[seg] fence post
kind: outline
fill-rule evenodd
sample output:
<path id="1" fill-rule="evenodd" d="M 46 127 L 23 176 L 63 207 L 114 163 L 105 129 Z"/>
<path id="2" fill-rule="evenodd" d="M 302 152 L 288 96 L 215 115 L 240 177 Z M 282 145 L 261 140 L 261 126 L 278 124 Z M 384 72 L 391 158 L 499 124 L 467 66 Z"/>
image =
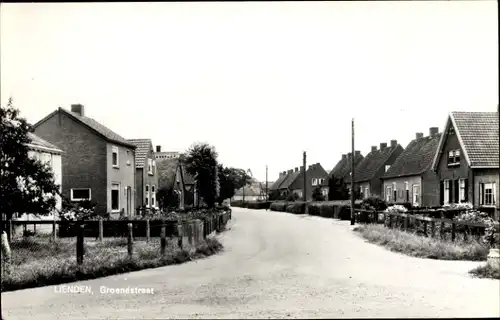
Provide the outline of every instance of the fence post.
<path id="1" fill-rule="evenodd" d="M 444 222 L 441 222 L 440 225 L 440 238 L 443 239 L 444 239 L 444 234 L 445 236 L 444 231 Z"/>
<path id="2" fill-rule="evenodd" d="M 128 254 L 129 258 L 132 258 L 133 252 L 133 227 L 132 223 L 128 223 L 127 225 L 128 229 L 127 242 L 127 246 Z"/>
<path id="3" fill-rule="evenodd" d="M 470 228 L 466 225 L 464 225 L 464 241 L 467 241 L 467 229 Z"/>
<path id="4" fill-rule="evenodd" d="M 103 220 L 101 216 L 99 219 L 99 241 L 103 242 Z"/>
<path id="5" fill-rule="evenodd" d="M 405 218 L 404 216 L 404 230 L 407 231 L 408 229 L 408 222 L 409 218 L 408 214 Z"/>
<path id="6" fill-rule="evenodd" d="M 178 237 L 179 237 L 178 241 L 178 245 L 181 250 L 183 249 L 183 235 L 184 231 L 183 224 L 178 224 L 176 226 L 178 230 Z"/>
<path id="7" fill-rule="evenodd" d="M 435 221 L 432 221 L 431 224 L 431 237 L 434 238 L 435 236 Z"/>
<path id="8" fill-rule="evenodd" d="M 36 234 L 36 223 L 34 223 L 34 234 Z M 11 227 L 12 227 L 12 226 L 11 225 Z"/>
<path id="9" fill-rule="evenodd" d="M 78 266 L 83 264 L 84 250 L 84 226 L 81 221 L 79 222 L 78 223 L 77 244 L 77 249 L 76 247 L 77 255 L 77 262 Z"/>
<path id="10" fill-rule="evenodd" d="M 424 221 L 424 236 L 427 237 L 428 237 L 427 228 L 428 221 Z"/>
<path id="11" fill-rule="evenodd" d="M 7 235 L 9 243 L 12 241 L 13 235 L 13 231 L 12 218 L 8 220 L 7 221 L 7 227 L 8 225 L 7 233 L 8 231 Z"/>
<path id="12" fill-rule="evenodd" d="M 150 219 L 148 219 L 150 218 L 146 219 L 146 241 L 149 242 L 150 240 Z"/>
<path id="13" fill-rule="evenodd" d="M 456 225 L 453 221 L 452 223 L 452 236 L 451 234 L 452 238 L 452 241 L 455 241 L 455 235 L 456 237 L 455 233 L 456 229 Z"/>
<path id="14" fill-rule="evenodd" d="M 161 249 L 161 255 L 163 256 L 165 255 L 166 245 L 166 229 L 165 222 L 163 219 L 161 222 L 161 233 L 160 237 L 161 237 L 160 241 Z"/>
<path id="15" fill-rule="evenodd" d="M 389 228 L 392 228 L 392 223 L 393 217 L 390 213 L 389 215 Z"/>
<path id="16" fill-rule="evenodd" d="M 57 238 L 56 229 L 56 222 L 57 221 L 53 220 L 52 225 L 52 240 L 55 242 Z"/>

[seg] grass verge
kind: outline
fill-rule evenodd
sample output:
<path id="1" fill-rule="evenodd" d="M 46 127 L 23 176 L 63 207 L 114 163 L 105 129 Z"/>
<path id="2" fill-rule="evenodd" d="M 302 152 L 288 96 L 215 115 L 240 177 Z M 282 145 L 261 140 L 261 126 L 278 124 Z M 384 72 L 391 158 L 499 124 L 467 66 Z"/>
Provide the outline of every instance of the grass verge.
<path id="1" fill-rule="evenodd" d="M 467 241 L 457 240 L 454 242 L 433 238 L 423 237 L 410 232 L 387 228 L 382 225 L 366 224 L 368 225 L 361 225 L 354 229 L 360 236 L 372 243 L 380 245 L 387 248 L 392 251 L 402 253 L 411 256 L 422 258 L 445 260 L 455 260 L 486 261 L 490 249 L 472 239 Z"/>
<path id="2" fill-rule="evenodd" d="M 85 245 L 84 263 L 80 266 L 77 265 L 75 256 L 76 248 L 75 240 L 61 239 L 54 243 L 41 240 L 34 237 L 12 243 L 12 259 L 9 272 L 2 274 L 1 285 L 2 292 L 67 283 L 77 281 L 93 279 L 106 276 L 181 263 L 209 256 L 224 250 L 222 244 L 215 238 L 208 238 L 193 250 L 180 250 L 175 244 L 176 240 L 169 242 L 164 256 L 161 256 L 159 239 L 153 239 L 149 242 L 141 241 L 134 241 L 133 257 L 128 257 L 126 239 L 110 239 L 102 242 L 90 241 Z"/>
<path id="3" fill-rule="evenodd" d="M 469 271 L 469 273 L 478 278 L 485 278 L 496 279 L 500 280 L 500 270 L 491 268 L 490 264 L 486 264 L 481 266 L 480 266 Z"/>

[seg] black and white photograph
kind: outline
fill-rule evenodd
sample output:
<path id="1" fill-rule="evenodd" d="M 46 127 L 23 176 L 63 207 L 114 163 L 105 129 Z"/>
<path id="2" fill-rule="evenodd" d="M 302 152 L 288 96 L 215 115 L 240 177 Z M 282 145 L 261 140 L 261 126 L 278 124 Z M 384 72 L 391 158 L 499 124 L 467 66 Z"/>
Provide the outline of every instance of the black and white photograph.
<path id="1" fill-rule="evenodd" d="M 498 1 L 450 1 L 273 1 L 141 2 L 5 2 L 0 5 L 0 149 L 1 283 L 0 320 L 201 319 L 265 319 L 500 318 L 500 251 L 499 62 Z"/>

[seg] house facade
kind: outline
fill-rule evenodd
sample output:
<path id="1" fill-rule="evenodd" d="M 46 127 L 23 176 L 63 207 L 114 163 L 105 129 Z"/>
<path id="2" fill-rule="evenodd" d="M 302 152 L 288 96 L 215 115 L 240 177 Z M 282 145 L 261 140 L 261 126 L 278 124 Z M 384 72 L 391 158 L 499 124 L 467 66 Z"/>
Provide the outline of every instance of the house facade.
<path id="1" fill-rule="evenodd" d="M 116 215 L 122 212 L 128 216 L 135 215 L 135 146 L 122 137 L 93 119 L 86 116 L 82 105 L 71 105 L 71 111 L 60 108 L 51 113 L 34 125 L 36 135 L 64 150 L 62 157 L 62 196 L 73 202 L 89 200 L 96 204 L 96 213 Z"/>
<path id="2" fill-rule="evenodd" d="M 62 184 L 62 157 L 63 151 L 54 145 L 44 140 L 38 136 L 32 133 L 29 133 L 28 136 L 30 138 L 31 142 L 26 145 L 28 148 L 28 157 L 41 161 L 43 163 L 47 164 L 51 167 L 54 179 L 55 184 L 59 185 L 61 192 Z M 56 202 L 55 209 L 56 213 L 61 211 L 62 207 L 62 201 L 61 196 L 57 195 L 55 196 Z"/>
<path id="3" fill-rule="evenodd" d="M 285 171 L 281 172 L 280 171 L 278 179 L 273 183 L 271 185 L 269 188 L 270 193 L 274 193 L 280 196 L 285 196 L 285 194 L 282 194 L 282 190 L 280 190 L 280 187 L 285 180 L 286 180 L 288 173 Z"/>
<path id="4" fill-rule="evenodd" d="M 499 173 L 499 112 L 451 112 L 448 117 L 433 162 L 433 169 L 437 174 L 439 185 L 440 204 L 448 204 L 464 202 L 471 202 L 474 206 L 496 208 L 498 218 L 498 196 L 500 192 Z"/>
<path id="5" fill-rule="evenodd" d="M 341 158 L 335 166 L 329 173 L 327 178 L 323 183 L 323 187 L 325 190 L 327 196 L 328 196 L 329 180 L 333 176 L 338 179 L 342 179 L 345 184 L 347 189 L 350 189 L 351 183 L 351 157 L 352 153 L 350 152 L 347 154 L 343 154 Z M 356 167 L 364 158 L 360 151 L 355 150 L 354 167 Z"/>
<path id="6" fill-rule="evenodd" d="M 312 199 L 313 190 L 318 187 L 321 188 L 323 195 L 328 196 L 328 189 L 323 187 L 325 180 L 327 180 L 328 173 L 326 171 L 321 165 L 320 163 L 314 163 L 316 164 L 309 165 L 306 174 L 306 182 L 307 186 L 306 191 L 306 201 L 311 201 Z M 299 199 L 304 199 L 303 189 L 304 187 L 304 175 L 303 166 L 301 166 L 299 171 L 297 167 L 295 170 L 298 174 L 291 183 L 289 188 L 295 193 L 299 196 Z"/>
<path id="7" fill-rule="evenodd" d="M 372 146 L 371 152 L 366 155 L 355 168 L 355 184 L 354 188 L 359 190 L 362 198 L 366 198 L 373 196 L 383 197 L 383 188 L 382 177 L 403 151 L 403 149 L 401 145 L 397 143 L 397 140 L 392 140 L 389 146 L 385 143 L 380 143 L 380 150 L 376 146 Z"/>
<path id="8" fill-rule="evenodd" d="M 136 146 L 135 159 L 136 173 L 135 178 L 136 192 L 135 201 L 136 207 L 152 208 L 157 209 L 159 208 L 157 199 L 158 185 L 158 176 L 154 150 L 151 139 L 129 139 L 128 141 Z"/>
<path id="9" fill-rule="evenodd" d="M 429 135 L 424 137 L 423 133 L 416 133 L 416 138 L 412 140 L 400 155 L 384 174 L 382 178 L 383 182 L 384 198 L 386 202 L 395 204 L 410 203 L 414 206 L 423 206 L 430 207 L 439 205 L 439 185 L 437 175 L 432 169 L 432 162 L 437 150 L 438 145 L 441 135 L 438 127 L 433 127 L 429 129 Z"/>
<path id="10" fill-rule="evenodd" d="M 173 157 L 169 158 L 164 158 L 158 159 L 156 163 L 158 176 L 158 191 L 163 189 L 169 192 L 172 192 L 177 195 L 177 208 L 185 208 L 185 206 L 196 206 L 198 201 L 197 196 L 194 177 L 187 173 L 179 158 Z M 166 204 L 164 205 L 168 206 L 170 205 Z"/>

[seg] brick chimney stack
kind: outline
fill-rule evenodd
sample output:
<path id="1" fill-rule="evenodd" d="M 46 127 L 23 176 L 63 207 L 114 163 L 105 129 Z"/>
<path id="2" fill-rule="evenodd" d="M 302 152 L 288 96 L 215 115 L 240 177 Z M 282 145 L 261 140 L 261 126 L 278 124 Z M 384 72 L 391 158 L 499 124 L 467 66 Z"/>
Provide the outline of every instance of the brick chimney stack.
<path id="1" fill-rule="evenodd" d="M 372 146 L 371 148 L 371 152 L 377 151 L 377 146 Z"/>
<path id="2" fill-rule="evenodd" d="M 387 147 L 387 143 L 380 143 L 380 149 L 381 151 L 385 149 Z"/>
<path id="3" fill-rule="evenodd" d="M 419 132 L 417 132 L 416 135 L 416 139 L 424 138 L 423 137 L 423 133 Z"/>
<path id="4" fill-rule="evenodd" d="M 161 147 L 162 146 L 158 145 L 156 147 L 156 152 L 161 152 Z"/>
<path id="5" fill-rule="evenodd" d="M 391 148 L 393 148 L 397 147 L 398 143 L 397 140 L 392 140 L 390 141 L 391 145 Z"/>
<path id="6" fill-rule="evenodd" d="M 84 106 L 80 104 L 72 104 L 71 107 L 71 112 L 78 114 L 80 116 L 85 116 L 84 110 Z"/>
<path id="7" fill-rule="evenodd" d="M 439 133 L 439 128 L 437 127 L 431 127 L 429 130 L 429 134 L 430 136 L 434 136 L 434 135 Z"/>

